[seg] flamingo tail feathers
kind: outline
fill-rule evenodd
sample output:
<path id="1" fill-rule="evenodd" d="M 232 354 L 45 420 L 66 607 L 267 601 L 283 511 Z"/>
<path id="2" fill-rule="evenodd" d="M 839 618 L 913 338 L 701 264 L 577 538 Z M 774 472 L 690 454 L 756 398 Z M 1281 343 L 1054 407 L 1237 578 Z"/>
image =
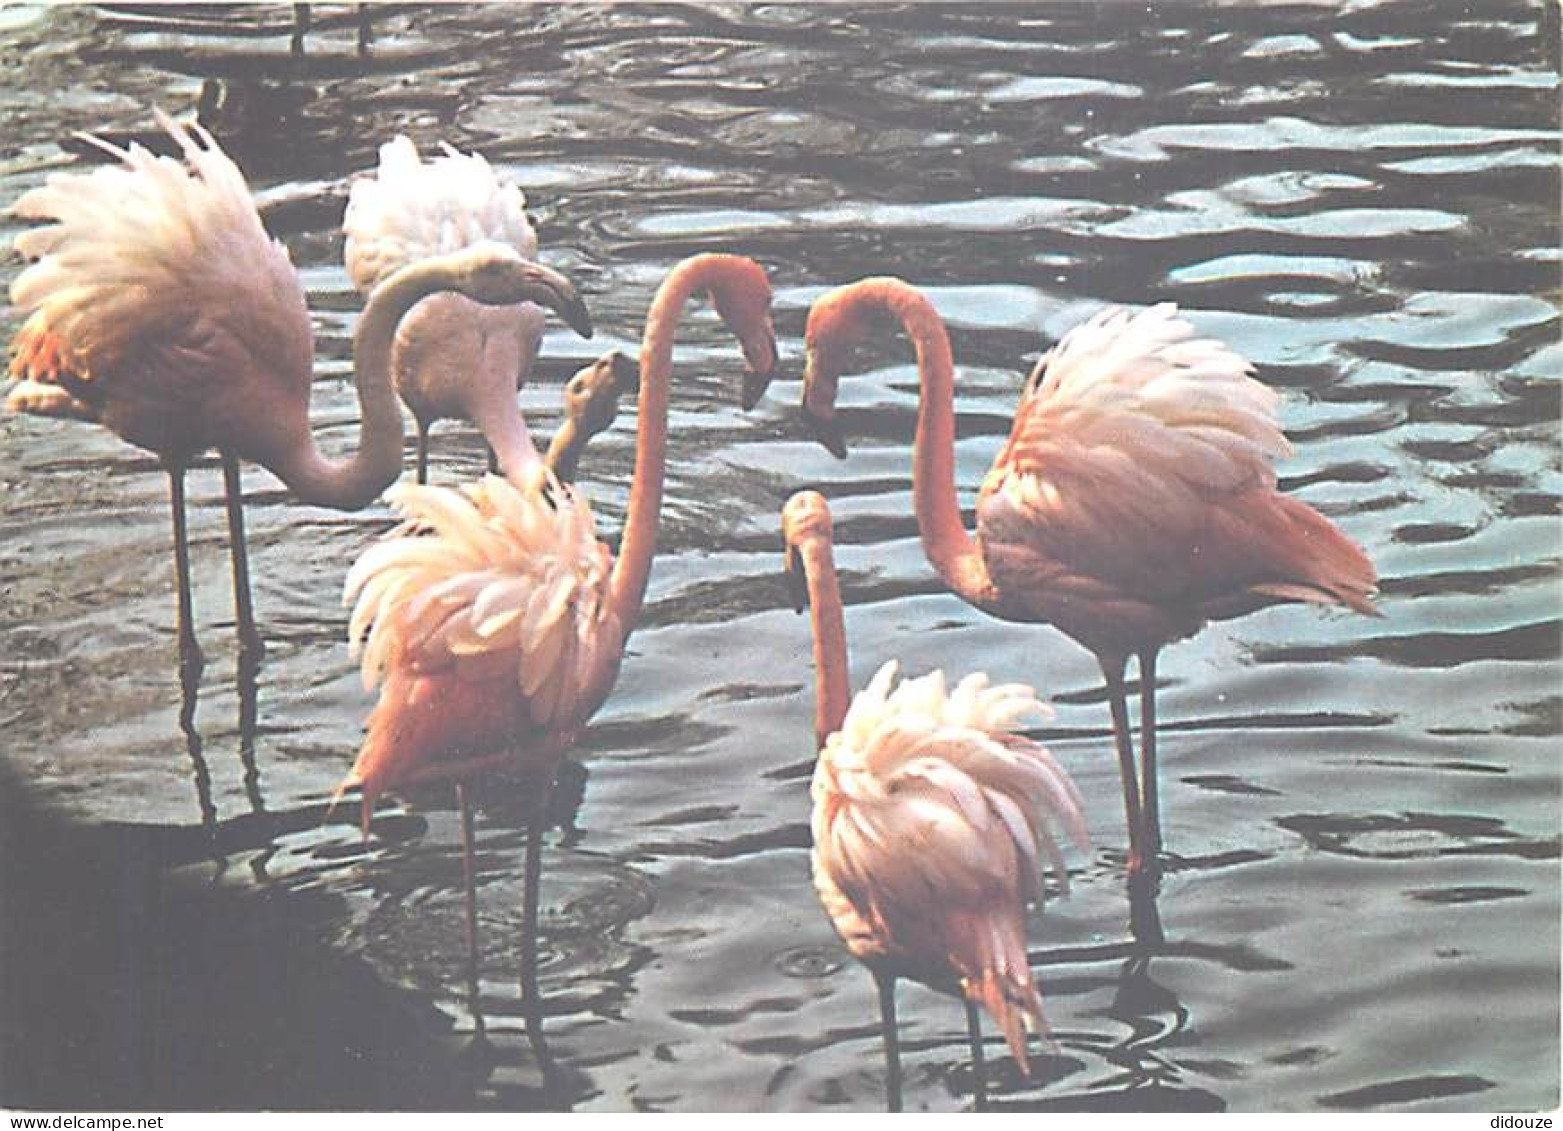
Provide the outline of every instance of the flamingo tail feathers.
<path id="1" fill-rule="evenodd" d="M 1262 584 L 1254 587 L 1257 591 L 1291 600 L 1341 604 L 1367 616 L 1381 616 L 1372 599 L 1377 587 L 1376 571 L 1362 548 L 1329 520 L 1308 505 L 1288 496 L 1277 496 L 1277 516 L 1281 521 L 1287 559 L 1301 567 L 1287 581 Z"/>

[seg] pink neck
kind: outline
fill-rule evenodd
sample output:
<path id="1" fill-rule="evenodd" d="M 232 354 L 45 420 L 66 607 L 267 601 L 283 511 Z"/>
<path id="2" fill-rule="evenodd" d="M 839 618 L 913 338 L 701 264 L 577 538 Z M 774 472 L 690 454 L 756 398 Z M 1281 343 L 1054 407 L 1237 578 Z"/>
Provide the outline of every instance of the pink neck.
<path id="1" fill-rule="evenodd" d="M 502 324 L 485 334 L 480 369 L 465 386 L 466 415 L 478 428 L 493 451 L 502 474 L 518 486 L 526 486 L 540 469 L 542 461 L 517 402 L 516 388 L 519 374 L 523 373 L 523 346 L 514 325 Z M 509 308 L 503 308 L 506 315 L 512 314 Z"/>
<path id="2" fill-rule="evenodd" d="M 954 373 L 951 346 L 942 320 L 922 292 L 898 278 L 868 278 L 843 290 L 842 300 L 854 314 L 866 314 L 868 308 L 877 306 L 897 318 L 915 347 L 920 383 L 919 413 L 914 449 L 913 478 L 914 504 L 925 555 L 948 586 L 969 602 L 983 607 L 994 601 L 993 587 L 980 550 L 963 525 L 954 479 Z"/>
<path id="3" fill-rule="evenodd" d="M 798 547 L 807 580 L 812 626 L 815 673 L 816 739 L 821 748 L 830 734 L 840 729 L 849 707 L 850 696 L 848 651 L 845 633 L 842 599 L 830 539 L 821 535 L 806 540 Z"/>
<path id="4" fill-rule="evenodd" d="M 747 285 L 751 277 L 743 270 L 748 261 L 732 255 L 704 254 L 677 263 L 660 286 L 649 309 L 641 347 L 636 461 L 619 554 L 611 577 L 608 610 L 619 617 L 629 635 L 642 604 L 655 548 L 665 477 L 668 408 L 674 336 L 685 302 L 697 292 Z"/>

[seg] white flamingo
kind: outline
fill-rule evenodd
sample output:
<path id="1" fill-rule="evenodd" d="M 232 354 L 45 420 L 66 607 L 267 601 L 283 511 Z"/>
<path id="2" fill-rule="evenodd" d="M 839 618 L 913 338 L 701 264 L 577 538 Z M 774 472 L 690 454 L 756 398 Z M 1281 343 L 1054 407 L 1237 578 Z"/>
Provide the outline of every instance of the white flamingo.
<path id="1" fill-rule="evenodd" d="M 417 482 L 427 482 L 428 432 L 435 421 L 448 418 L 466 419 L 481 431 L 499 470 L 521 482 L 535 474 L 540 460 L 515 396 L 538 355 L 544 328 L 544 310 L 530 302 L 506 306 L 482 305 L 456 293 L 429 295 L 410 310 L 398 327 L 391 360 L 395 387 L 417 422 Z M 355 286 L 366 295 L 385 277 L 407 264 L 490 241 L 505 244 L 528 262 L 537 259 L 538 242 L 519 187 L 499 175 L 481 154 L 463 154 L 446 144 L 441 155 L 424 162 L 410 139 L 400 135 L 381 147 L 377 174 L 354 180 L 344 220 L 346 267 Z"/>

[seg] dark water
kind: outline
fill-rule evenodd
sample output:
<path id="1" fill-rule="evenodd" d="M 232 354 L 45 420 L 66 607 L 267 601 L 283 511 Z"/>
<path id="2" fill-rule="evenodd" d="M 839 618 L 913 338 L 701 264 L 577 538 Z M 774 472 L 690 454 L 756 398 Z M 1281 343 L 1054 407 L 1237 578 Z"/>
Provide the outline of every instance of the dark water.
<path id="1" fill-rule="evenodd" d="M 325 445 L 345 451 L 357 436 L 347 360 L 355 311 L 337 233 L 348 180 L 394 132 L 478 148 L 527 188 L 547 259 L 582 283 L 600 331 L 591 344 L 554 330 L 524 405 L 545 433 L 557 418 L 558 380 L 602 347 L 634 344 L 654 284 L 684 254 L 721 248 L 757 256 L 773 273 L 784 362 L 797 374 L 805 309 L 824 288 L 875 272 L 924 285 L 951 326 L 960 367 L 959 478 L 968 503 L 1005 430 L 1023 374 L 1044 346 L 1104 303 L 1172 300 L 1260 364 L 1297 448 L 1282 482 L 1362 541 L 1382 572 L 1384 620 L 1284 607 L 1218 626 L 1163 654 L 1166 946 L 1136 953 L 1126 934 L 1121 813 L 1096 664 L 1059 634 L 985 619 L 936 585 L 917 544 L 908 479 L 916 384 L 905 344 L 883 339 L 842 394 L 856 457 L 839 464 L 804 438 L 787 380 L 751 415 L 736 408 L 734 351 L 708 312 L 682 332 L 668 505 L 647 611 L 614 695 L 586 737 L 545 856 L 543 946 L 550 1044 L 564 1071 L 546 1092 L 522 1034 L 515 978 L 524 798 L 491 794 L 480 819 L 483 1046 L 463 987 L 458 822 L 441 792 L 384 809 L 368 846 L 322 806 L 351 761 L 368 706 L 345 648 L 341 580 L 386 514 L 340 515 L 295 505 L 264 471 L 246 471 L 258 611 L 270 652 L 254 686 L 236 680 L 220 476 L 213 464 L 192 476 L 197 624 L 209 660 L 197 699 L 180 702 L 164 480 L 151 458 L 85 425 L 0 420 L 0 723 L 4 734 L 3 1101 L 50 1106 L 573 1106 L 584 1109 L 874 1109 L 883 1099 L 872 984 L 839 947 L 811 894 L 806 861 L 810 710 L 807 626 L 786 607 L 775 516 L 792 489 L 818 485 L 835 506 L 858 684 L 885 658 L 1034 681 L 1059 709 L 1044 736 L 1084 788 L 1097 847 L 1031 932 L 1057 1045 L 1028 1085 L 1007 1058 L 994 1065 L 1002 1100 L 1017 1107 L 1491 1111 L 1559 1103 L 1559 88 L 1555 5 L 1484 4 L 793 6 L 374 8 L 366 53 L 351 9 L 318 6 L 297 55 L 289 8 L 0 10 L 0 201 L 86 159 L 71 130 L 143 135 L 150 105 L 202 113 L 247 172 L 310 290 L 321 356 L 314 417 Z M 903 991 L 909 1108 L 959 1109 L 971 1084 L 958 1009 L 915 988 Z M 607 530 L 621 517 L 633 452 L 632 412 L 589 453 L 583 473 Z M 478 473 L 477 437 L 448 424 L 435 452 L 437 481 Z"/>

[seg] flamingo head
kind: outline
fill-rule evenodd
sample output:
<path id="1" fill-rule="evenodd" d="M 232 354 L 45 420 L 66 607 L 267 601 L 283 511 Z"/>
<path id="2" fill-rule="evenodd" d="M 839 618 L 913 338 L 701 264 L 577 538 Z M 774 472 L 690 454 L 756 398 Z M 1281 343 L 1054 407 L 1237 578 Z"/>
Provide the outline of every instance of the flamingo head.
<path id="1" fill-rule="evenodd" d="M 710 287 L 711 298 L 720 317 L 739 340 L 746 362 L 742 401 L 746 410 L 754 407 L 766 390 L 775 372 L 778 356 L 771 310 L 772 290 L 764 269 L 758 264 L 742 256 L 725 257 L 726 270 Z"/>
<path id="2" fill-rule="evenodd" d="M 808 580 L 803 547 L 807 544 L 820 541 L 828 543 L 832 535 L 832 521 L 827 502 L 819 492 L 811 490 L 796 492 L 787 500 L 782 512 L 782 531 L 786 563 L 786 574 L 789 591 L 796 612 L 802 613 L 808 604 Z"/>
<path id="3" fill-rule="evenodd" d="M 607 352 L 595 362 L 578 370 L 567 382 L 564 389 L 565 417 L 549 446 L 547 463 L 560 480 L 574 480 L 580 454 L 592 437 L 608 429 L 616 419 L 621 394 L 639 389 L 639 368 L 631 359 L 618 350 Z"/>
<path id="4" fill-rule="evenodd" d="M 869 337 L 874 321 L 854 302 L 848 288 L 839 288 L 817 299 L 809 311 L 805 335 L 806 356 L 803 383 L 802 411 L 814 437 L 839 459 L 848 456 L 845 439 L 835 419 L 835 406 L 839 382 L 854 348 Z"/>
<path id="5" fill-rule="evenodd" d="M 458 289 L 474 300 L 488 305 L 505 306 L 526 302 L 532 302 L 552 309 L 581 336 L 589 339 L 593 334 L 592 318 L 573 284 L 561 273 L 523 258 L 513 249 L 496 241 L 481 241 L 460 252 Z"/>
<path id="6" fill-rule="evenodd" d="M 607 429 L 615 419 L 621 395 L 627 392 L 637 392 L 640 385 L 638 364 L 618 349 L 606 353 L 592 364 L 577 371 L 565 385 L 565 409 L 567 418 L 589 437 Z"/>

